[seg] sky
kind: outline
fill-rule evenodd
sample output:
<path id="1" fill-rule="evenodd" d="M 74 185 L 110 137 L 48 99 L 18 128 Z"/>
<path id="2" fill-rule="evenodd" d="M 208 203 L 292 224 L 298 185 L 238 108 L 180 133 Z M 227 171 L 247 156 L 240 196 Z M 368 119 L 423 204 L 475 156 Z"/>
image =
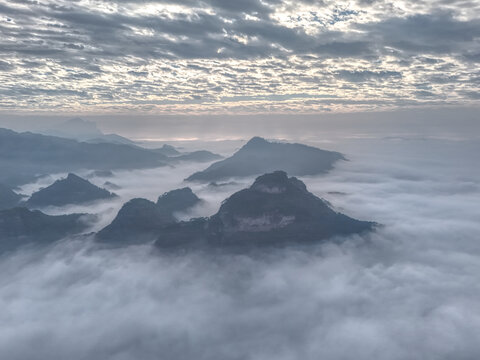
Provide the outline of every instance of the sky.
<path id="1" fill-rule="evenodd" d="M 157 116 L 292 114 L 313 114 L 399 110 L 407 108 L 442 107 L 475 107 L 479 105 L 480 59 L 480 3 L 474 0 L 400 1 L 378 0 L 323 1 L 307 0 L 159 0 L 155 1 L 105 0 L 0 0 L 0 115 L 5 116 L 15 114 L 82 115 L 131 114 Z"/>

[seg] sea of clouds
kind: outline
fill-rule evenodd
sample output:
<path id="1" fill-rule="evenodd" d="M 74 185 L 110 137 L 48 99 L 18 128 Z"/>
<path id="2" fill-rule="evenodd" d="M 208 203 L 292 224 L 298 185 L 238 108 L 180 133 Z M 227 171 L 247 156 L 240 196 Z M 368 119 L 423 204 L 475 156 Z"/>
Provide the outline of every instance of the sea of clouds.
<path id="1" fill-rule="evenodd" d="M 369 138 L 361 136 L 329 143 L 310 141 L 318 146 L 343 152 L 349 158 L 328 175 L 302 178 L 313 193 L 328 200 L 334 208 L 353 217 L 383 224 L 375 233 L 307 247 L 269 249 L 253 255 L 208 253 L 164 254 L 148 245 L 111 249 L 97 249 L 88 238 L 66 239 L 46 249 L 26 249 L 2 255 L 0 261 L 0 358 L 13 360 L 36 359 L 106 360 L 153 359 L 236 359 L 268 360 L 313 359 L 386 359 L 475 359 L 480 357 L 480 237 L 480 171 L 477 157 L 480 143 L 474 140 L 432 139 L 409 137 Z M 75 212 L 96 212 L 101 216 L 91 229 L 97 230 L 111 221 L 123 202 L 133 197 L 144 197 L 153 200 L 166 191 L 186 185 L 181 180 L 206 165 L 183 164 L 177 167 L 116 173 L 113 179 L 92 178 L 93 182 L 100 185 L 107 180 L 121 186 L 118 199 L 111 202 L 45 210 L 50 213 Z M 249 184 L 254 179 L 245 179 L 224 187 L 214 188 L 199 184 L 190 185 L 205 202 L 178 218 L 213 215 L 225 197 Z M 47 184 L 38 183 L 24 187 L 25 194 Z"/>

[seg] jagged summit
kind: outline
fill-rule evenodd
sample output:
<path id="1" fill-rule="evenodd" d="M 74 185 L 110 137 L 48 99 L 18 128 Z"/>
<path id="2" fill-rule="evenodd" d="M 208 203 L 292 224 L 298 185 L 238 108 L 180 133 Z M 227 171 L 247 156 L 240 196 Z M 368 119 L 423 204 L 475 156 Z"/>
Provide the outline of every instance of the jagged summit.
<path id="1" fill-rule="evenodd" d="M 250 189 L 262 192 L 271 193 L 282 193 L 293 189 L 302 191 L 307 192 L 307 189 L 304 183 L 299 180 L 295 178 L 288 178 L 287 172 L 278 170 L 278 171 L 260 176 L 255 181 L 251 186 Z"/>
<path id="2" fill-rule="evenodd" d="M 200 246 L 243 247 L 290 244 L 303 244 L 324 241 L 329 238 L 365 232 L 373 229 L 375 224 L 371 222 L 361 221 L 351 218 L 332 209 L 328 203 L 308 191 L 304 183 L 295 177 L 288 177 L 285 171 L 276 171 L 258 177 L 250 187 L 234 194 L 223 202 L 218 212 L 210 218 L 193 220 L 175 224 L 163 229 L 156 243 L 160 247 L 196 247 Z"/>
<path id="3" fill-rule="evenodd" d="M 323 222 L 333 221 L 337 213 L 329 207 L 326 202 L 309 192 L 303 182 L 294 177 L 289 178 L 284 170 L 263 175 L 257 178 L 250 188 L 242 190 L 234 194 L 223 203 L 214 219 L 220 221 L 223 230 L 228 232 L 243 231 L 261 231 L 284 227 L 288 224 L 306 222 L 316 219 Z"/>
<path id="4" fill-rule="evenodd" d="M 146 199 L 139 198 L 135 198 L 124 204 L 113 221 L 97 234 L 97 239 L 104 242 L 127 243 L 140 243 L 153 238 L 163 226 L 176 221 L 172 214 L 160 208 L 153 202 Z"/>
<path id="5" fill-rule="evenodd" d="M 265 139 L 261 137 L 257 136 L 256 136 L 252 138 L 244 145 L 244 148 L 248 149 L 250 148 L 261 147 L 267 145 L 268 145 L 269 142 Z"/>
<path id="6" fill-rule="evenodd" d="M 76 183 L 79 184 L 88 182 L 89 181 L 85 180 L 79 176 L 72 173 L 68 173 L 66 179 L 68 181 L 72 183 Z"/>
<path id="7" fill-rule="evenodd" d="M 30 207 L 43 206 L 61 206 L 71 204 L 80 204 L 102 199 L 107 199 L 115 197 L 116 195 L 104 189 L 100 188 L 86 180 L 72 173 L 69 173 L 66 178 L 58 180 L 51 185 L 34 193 L 28 200 L 26 204 Z"/>
<path id="8" fill-rule="evenodd" d="M 243 177 L 255 175 L 282 169 L 292 175 L 299 176 L 320 174 L 328 171 L 332 168 L 334 163 L 339 160 L 345 159 L 342 154 L 335 152 L 323 150 L 313 147 L 301 144 L 293 143 L 270 142 L 260 137 L 255 137 L 250 140 L 232 156 L 223 160 L 214 163 L 204 170 L 193 174 L 185 180 L 190 181 L 197 181 L 206 182 L 217 181 L 235 177 Z"/>

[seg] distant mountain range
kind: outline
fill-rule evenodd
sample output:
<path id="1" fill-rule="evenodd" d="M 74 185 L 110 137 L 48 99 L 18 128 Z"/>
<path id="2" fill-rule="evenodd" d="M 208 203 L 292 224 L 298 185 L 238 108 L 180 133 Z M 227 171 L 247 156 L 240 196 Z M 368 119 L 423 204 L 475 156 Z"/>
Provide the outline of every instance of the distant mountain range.
<path id="1" fill-rule="evenodd" d="M 193 174 L 185 180 L 190 181 L 209 182 L 223 180 L 234 177 L 242 177 L 258 175 L 276 170 L 281 169 L 292 175 L 298 176 L 313 175 L 324 173 L 332 169 L 335 162 L 345 159 L 343 155 L 337 152 L 328 151 L 309 146 L 298 144 L 271 142 L 259 137 L 254 137 L 231 157 L 224 159 L 213 164 L 204 170 Z"/>
<path id="2" fill-rule="evenodd" d="M 133 199 L 124 204 L 111 224 L 100 231 L 97 235 L 97 239 L 103 242 L 107 242 L 119 244 L 126 243 L 138 243 L 150 240 L 154 240 L 165 226 L 176 222 L 174 215 L 175 212 L 184 211 L 202 201 L 192 192 L 191 188 L 183 188 L 168 192 L 159 197 L 156 203 L 148 200 L 139 198 Z"/>
<path id="3" fill-rule="evenodd" d="M 104 170 L 153 168 L 176 163 L 180 161 L 210 161 L 217 160 L 219 156 L 209 152 L 195 155 L 195 153 L 178 155 L 171 157 L 162 154 L 154 150 L 142 148 L 137 146 L 107 143 L 94 143 L 80 142 L 76 140 L 30 133 L 31 132 L 19 133 L 6 129 L 0 129 L 0 183 L 13 187 L 34 181 L 38 176 L 54 173 L 74 172 L 81 169 Z"/>
<path id="4" fill-rule="evenodd" d="M 100 188 L 86 180 L 74 174 L 70 173 L 66 178 L 55 181 L 53 184 L 34 193 L 31 196 L 26 203 L 27 207 L 62 206 L 72 204 L 79 204 L 86 203 L 98 200 L 104 200 L 116 197 L 116 194 L 110 192 L 104 189 Z"/>
<path id="5" fill-rule="evenodd" d="M 46 135 L 74 139 L 79 141 L 83 141 L 91 143 L 108 143 L 128 145 L 137 145 L 134 141 L 116 134 L 105 134 L 100 130 L 98 128 L 95 122 L 89 121 L 77 117 L 65 121 L 57 125 L 41 132 Z"/>
<path id="6" fill-rule="evenodd" d="M 172 162 L 186 161 L 197 162 L 208 162 L 216 160 L 222 159 L 223 157 L 219 155 L 211 153 L 210 151 L 201 150 L 199 151 L 194 151 L 189 153 L 185 153 L 177 156 L 173 156 L 169 158 Z"/>
<path id="7" fill-rule="evenodd" d="M 303 182 L 294 177 L 289 178 L 284 171 L 276 171 L 257 178 L 251 187 L 237 192 L 223 202 L 218 212 L 210 218 L 195 219 L 185 222 L 175 223 L 164 228 L 155 244 L 160 248 L 209 247 L 238 248 L 271 245 L 296 244 L 305 244 L 323 241 L 329 238 L 361 233 L 372 230 L 376 224 L 370 222 L 356 220 L 333 210 L 328 203 L 309 192 Z"/>

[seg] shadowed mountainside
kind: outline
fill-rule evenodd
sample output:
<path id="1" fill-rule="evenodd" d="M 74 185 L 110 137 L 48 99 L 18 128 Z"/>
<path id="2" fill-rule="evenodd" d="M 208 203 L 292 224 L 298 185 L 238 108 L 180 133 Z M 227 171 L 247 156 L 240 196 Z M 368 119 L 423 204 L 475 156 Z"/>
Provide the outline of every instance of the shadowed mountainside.
<path id="1" fill-rule="evenodd" d="M 18 206 L 22 198 L 22 196 L 16 193 L 8 187 L 2 184 L 0 184 L 0 210 L 9 209 Z"/>
<path id="2" fill-rule="evenodd" d="M 259 137 L 254 137 L 232 156 L 221 161 L 216 162 L 204 170 L 193 174 L 185 180 L 192 181 L 208 182 L 222 180 L 234 177 L 242 177 L 256 175 L 281 169 L 290 174 L 300 176 L 324 173 L 332 169 L 334 163 L 339 160 L 345 160 L 342 154 L 335 152 L 322 150 L 314 147 L 299 144 L 271 142 Z"/>
<path id="3" fill-rule="evenodd" d="M 88 226 L 87 221 L 92 219 L 92 215 L 82 214 L 73 214 L 57 216 L 53 216 L 47 215 L 37 210 L 33 211 L 22 207 L 18 207 L 12 209 L 0 211 L 0 251 L 12 250 L 18 247 L 29 244 L 35 244 L 35 245 L 52 243 L 66 236 L 79 233 L 87 229 Z"/>
<path id="4" fill-rule="evenodd" d="M 157 203 L 145 199 L 139 198 L 133 199 L 124 204 L 111 224 L 100 231 L 97 235 L 97 239 L 103 242 L 124 243 L 139 243 L 155 239 L 158 235 L 163 227 L 169 224 L 176 222 L 174 215 L 175 212 L 184 211 L 202 201 L 192 192 L 191 188 L 183 188 L 170 191 L 164 194 L 158 198 Z"/>
<path id="5" fill-rule="evenodd" d="M 84 169 L 99 170 L 132 169 L 153 168 L 163 166 L 181 161 L 197 161 L 201 162 L 217 160 L 220 156 L 204 151 L 182 154 L 177 154 L 173 157 L 169 157 L 158 151 L 144 148 L 138 146 L 103 142 L 96 143 L 82 142 L 72 139 L 37 134 L 29 132 L 18 133 L 11 130 L 0 128 L 0 179 L 0 183 L 13 187 L 33 181 L 42 175 L 57 173 L 72 172 Z"/>
<path id="6" fill-rule="evenodd" d="M 71 204 L 77 204 L 86 203 L 102 199 L 109 199 L 117 196 L 104 189 L 100 188 L 86 180 L 74 174 L 70 173 L 66 178 L 55 181 L 53 184 L 34 193 L 31 196 L 25 204 L 29 207 L 60 206 Z"/>
<path id="7" fill-rule="evenodd" d="M 294 177 L 289 177 L 281 170 L 258 177 L 251 187 L 237 192 L 223 202 L 218 212 L 210 218 L 196 219 L 190 221 L 173 224 L 163 229 L 156 243 L 159 248 L 212 246 L 217 247 L 237 247 L 241 248 L 254 246 L 290 244 L 302 244 L 321 241 L 333 237 L 360 233 L 374 229 L 375 223 L 356 220 L 333 210 L 328 203 L 309 192 L 303 182 Z"/>

